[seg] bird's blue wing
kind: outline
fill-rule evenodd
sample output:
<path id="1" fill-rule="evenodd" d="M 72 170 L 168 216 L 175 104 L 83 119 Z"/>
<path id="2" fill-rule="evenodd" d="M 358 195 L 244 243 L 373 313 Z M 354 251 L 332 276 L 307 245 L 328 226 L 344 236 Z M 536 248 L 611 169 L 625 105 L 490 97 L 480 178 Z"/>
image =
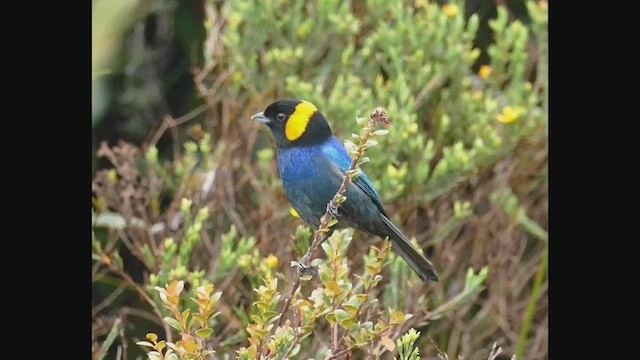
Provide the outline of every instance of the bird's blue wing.
<path id="1" fill-rule="evenodd" d="M 332 136 L 331 140 L 326 143 L 323 147 L 324 154 L 332 160 L 343 173 L 346 173 L 349 169 L 352 163 L 352 159 L 343 145 L 335 136 Z M 379 194 L 374 187 L 367 175 L 363 172 L 354 182 L 354 184 L 364 191 L 375 203 L 383 214 L 385 213 L 382 206 L 382 202 Z"/>

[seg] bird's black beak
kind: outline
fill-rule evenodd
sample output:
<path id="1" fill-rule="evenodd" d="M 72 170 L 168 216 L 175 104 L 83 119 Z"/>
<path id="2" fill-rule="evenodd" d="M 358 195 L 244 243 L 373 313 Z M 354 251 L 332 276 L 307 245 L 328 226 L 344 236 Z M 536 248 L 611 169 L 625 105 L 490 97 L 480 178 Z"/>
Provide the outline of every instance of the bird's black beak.
<path id="1" fill-rule="evenodd" d="M 255 114 L 250 118 L 253 120 L 255 120 L 266 124 L 270 123 L 270 120 L 265 116 L 263 112 L 260 112 Z"/>

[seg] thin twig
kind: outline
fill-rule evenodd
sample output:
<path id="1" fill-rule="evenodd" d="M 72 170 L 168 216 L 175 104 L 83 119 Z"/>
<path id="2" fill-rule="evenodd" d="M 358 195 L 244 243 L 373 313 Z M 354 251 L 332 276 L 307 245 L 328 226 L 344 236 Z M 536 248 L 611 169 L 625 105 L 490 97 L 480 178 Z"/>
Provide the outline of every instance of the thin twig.
<path id="1" fill-rule="evenodd" d="M 352 350 L 351 348 L 348 348 L 331 355 L 328 359 L 330 360 L 333 359 L 338 358 L 338 357 L 346 354 Z"/>
<path id="2" fill-rule="evenodd" d="M 207 108 L 207 104 L 203 104 L 186 114 L 178 118 L 174 119 L 169 115 L 165 117 L 160 127 L 154 134 L 148 144 L 155 145 L 163 135 L 167 129 L 178 126 L 191 120 L 203 113 Z"/>
<path id="3" fill-rule="evenodd" d="M 416 97 L 415 103 L 419 108 L 423 101 L 427 99 L 427 96 L 431 94 L 432 92 L 443 84 L 445 78 L 442 76 L 436 76 L 430 80 L 424 87 Z"/>
<path id="4" fill-rule="evenodd" d="M 124 328 L 120 330 L 120 336 L 121 346 L 118 347 L 118 349 L 122 349 L 122 357 L 117 359 L 128 360 L 128 342 L 125 336 L 125 333 Z"/>
<path id="5" fill-rule="evenodd" d="M 122 317 L 127 318 L 130 316 L 134 316 L 148 321 L 161 326 L 163 323 L 163 319 L 158 319 L 156 315 L 148 311 L 131 307 L 122 307 L 118 313 Z"/>
<path id="6" fill-rule="evenodd" d="M 337 352 L 339 347 L 338 338 L 338 322 L 336 321 L 332 329 L 332 353 L 336 353 Z"/>
<path id="7" fill-rule="evenodd" d="M 278 321 L 276 325 L 276 329 L 281 326 L 284 321 L 284 315 L 288 310 L 290 306 L 293 297 L 299 288 L 300 286 L 300 280 L 301 276 L 299 272 L 294 282 L 290 293 L 288 297 L 286 298 L 285 303 L 281 312 L 280 313 Z"/>
<path id="8" fill-rule="evenodd" d="M 92 309 L 92 317 L 95 317 L 100 311 L 108 306 L 127 288 L 128 284 L 124 283 L 122 283 L 122 284 L 101 302 Z"/>

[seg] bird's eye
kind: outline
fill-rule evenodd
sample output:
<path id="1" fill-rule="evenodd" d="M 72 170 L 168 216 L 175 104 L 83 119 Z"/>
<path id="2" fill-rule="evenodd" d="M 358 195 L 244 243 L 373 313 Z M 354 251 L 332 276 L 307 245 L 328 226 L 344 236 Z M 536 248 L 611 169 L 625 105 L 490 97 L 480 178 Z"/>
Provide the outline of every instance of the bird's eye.
<path id="1" fill-rule="evenodd" d="M 286 115 L 282 113 L 278 113 L 276 117 L 278 121 L 284 121 L 284 120 L 286 117 Z"/>

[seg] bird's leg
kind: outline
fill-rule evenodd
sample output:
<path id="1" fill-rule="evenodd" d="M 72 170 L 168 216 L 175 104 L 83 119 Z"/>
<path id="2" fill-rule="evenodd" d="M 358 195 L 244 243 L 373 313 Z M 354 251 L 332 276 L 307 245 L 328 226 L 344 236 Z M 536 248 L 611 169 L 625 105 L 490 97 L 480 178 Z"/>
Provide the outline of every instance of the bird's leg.
<path id="1" fill-rule="evenodd" d="M 299 276 L 305 276 L 309 275 L 310 276 L 314 276 L 317 272 L 317 268 L 309 265 L 310 264 L 305 264 L 301 261 L 302 262 L 298 263 L 298 267 L 297 272 Z"/>
<path id="2" fill-rule="evenodd" d="M 326 212 L 332 217 L 336 219 L 338 218 L 338 206 L 337 206 L 332 202 L 334 201 L 330 201 L 327 205 Z"/>

